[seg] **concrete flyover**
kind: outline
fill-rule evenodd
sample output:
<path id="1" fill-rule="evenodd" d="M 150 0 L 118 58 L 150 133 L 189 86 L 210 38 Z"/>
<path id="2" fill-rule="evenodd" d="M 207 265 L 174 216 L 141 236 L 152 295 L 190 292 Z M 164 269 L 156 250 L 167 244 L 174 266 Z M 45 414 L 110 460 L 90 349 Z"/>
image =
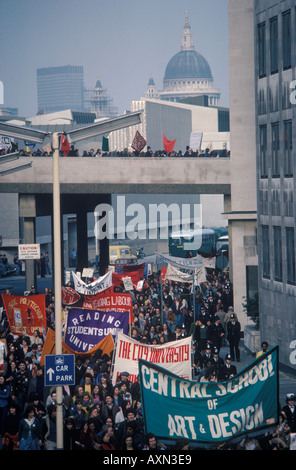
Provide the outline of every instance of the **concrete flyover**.
<path id="1" fill-rule="evenodd" d="M 150 158 L 146 157 L 61 157 L 59 161 L 60 185 L 61 194 L 75 194 L 152 193 L 160 194 L 164 193 L 191 194 L 222 194 L 231 196 L 231 158 L 215 158 L 197 157 L 193 158 L 177 157 Z M 20 159 L 23 163 L 32 162 L 31 167 L 16 173 L 0 175 L 0 192 L 7 193 L 32 194 L 44 194 L 52 193 L 53 175 L 53 159 L 49 157 L 21 157 Z"/>
<path id="2" fill-rule="evenodd" d="M 193 158 L 175 157 L 152 158 L 146 157 L 59 157 L 59 170 L 61 214 L 75 213 L 77 221 L 76 229 L 77 233 L 77 266 L 79 271 L 88 264 L 87 227 L 87 212 L 93 212 L 97 204 L 104 203 L 111 204 L 111 194 L 135 194 L 135 200 L 137 194 L 221 194 L 230 199 L 231 185 L 230 158 L 197 157 Z M 19 217 L 23 218 L 24 230 L 24 243 L 34 243 L 36 217 L 48 215 L 53 216 L 53 157 L 20 157 L 20 163 L 33 163 L 24 170 L 12 173 L 0 173 L 0 193 L 19 193 Z M 108 240 L 104 239 L 100 242 L 100 274 L 104 274 L 109 262 Z M 31 285 L 36 283 L 36 268 L 33 260 L 26 260 L 26 287 L 28 291 Z M 64 263 L 62 258 L 62 270 Z"/>

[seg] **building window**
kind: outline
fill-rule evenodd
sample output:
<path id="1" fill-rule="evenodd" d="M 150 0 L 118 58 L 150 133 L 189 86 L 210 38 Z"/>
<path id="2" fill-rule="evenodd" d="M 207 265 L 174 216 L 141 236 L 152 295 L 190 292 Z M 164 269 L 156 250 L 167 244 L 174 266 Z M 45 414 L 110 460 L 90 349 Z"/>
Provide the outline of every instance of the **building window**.
<path id="1" fill-rule="evenodd" d="M 277 73 L 278 71 L 278 21 L 277 17 L 270 19 L 270 73 Z"/>
<path id="2" fill-rule="evenodd" d="M 263 278 L 269 279 L 270 277 L 270 257 L 269 236 L 269 227 L 267 226 L 262 226 L 262 246 L 263 244 L 262 254 Z"/>
<path id="3" fill-rule="evenodd" d="M 268 126 L 264 125 L 259 127 L 259 155 L 260 173 L 260 177 L 263 178 L 267 178 L 268 175 L 267 170 L 267 127 Z"/>
<path id="4" fill-rule="evenodd" d="M 287 270 L 287 283 L 290 284 L 295 285 L 296 283 L 295 270 L 295 253 L 294 232 L 294 228 L 286 228 L 286 248 Z"/>
<path id="5" fill-rule="evenodd" d="M 291 14 L 290 10 L 283 13 L 282 17 L 283 45 L 283 69 L 285 70 L 291 68 Z"/>
<path id="6" fill-rule="evenodd" d="M 266 49 L 265 28 L 265 23 L 263 23 L 258 25 L 258 61 L 259 73 L 259 77 L 264 77 L 266 74 Z"/>
<path id="7" fill-rule="evenodd" d="M 289 81 L 285 81 L 282 85 L 282 110 L 291 108 L 292 104 L 290 100 L 290 83 Z"/>
<path id="8" fill-rule="evenodd" d="M 281 231 L 281 227 L 274 227 L 274 276 L 274 280 L 277 281 L 282 282 L 282 246 Z"/>
<path id="9" fill-rule="evenodd" d="M 261 89 L 259 90 L 258 103 L 258 114 L 261 115 L 266 114 L 266 106 L 265 93 L 265 89 Z"/>
<path id="10" fill-rule="evenodd" d="M 292 154 L 293 156 L 292 149 L 292 121 L 289 120 L 284 122 L 284 171 L 285 177 L 293 177 L 293 165 Z"/>
<path id="11" fill-rule="evenodd" d="M 279 127 L 279 123 L 275 123 L 273 124 L 272 125 L 272 177 L 277 179 L 280 175 L 279 166 L 279 152 L 280 148 Z"/>

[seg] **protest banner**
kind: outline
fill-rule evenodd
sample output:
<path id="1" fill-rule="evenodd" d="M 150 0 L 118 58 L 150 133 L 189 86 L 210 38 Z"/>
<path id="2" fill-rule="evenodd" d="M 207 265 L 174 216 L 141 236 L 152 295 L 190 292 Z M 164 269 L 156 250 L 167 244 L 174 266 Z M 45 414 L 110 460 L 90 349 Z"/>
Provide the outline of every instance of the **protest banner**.
<path id="1" fill-rule="evenodd" d="M 109 311 L 105 312 L 101 310 L 75 309 L 68 309 L 68 314 L 65 338 L 65 343 L 74 353 L 83 353 L 92 351 L 95 346 L 107 336 L 111 334 L 114 340 L 118 331 L 122 331 L 126 334 L 128 333 L 129 325 L 129 316 L 128 312 Z"/>
<path id="2" fill-rule="evenodd" d="M 72 274 L 74 283 L 74 289 L 80 294 L 91 295 L 96 294 L 112 286 L 112 271 L 109 271 L 104 275 L 100 277 L 91 283 L 87 285 L 73 270 Z"/>
<path id="3" fill-rule="evenodd" d="M 43 366 L 45 365 L 45 355 L 54 355 L 56 350 L 55 349 L 55 331 L 49 328 L 46 336 L 40 361 L 40 365 Z M 102 352 L 102 354 L 106 354 L 110 355 L 110 354 L 114 349 L 114 342 L 111 334 L 109 334 L 93 348 L 85 353 L 79 351 L 79 355 L 88 354 L 89 355 L 94 354 L 99 348 Z M 73 354 L 78 355 L 78 354 L 69 347 L 62 340 L 62 354 Z"/>
<path id="4" fill-rule="evenodd" d="M 158 252 L 155 252 L 155 263 L 156 265 L 164 263 L 169 263 L 174 266 L 178 268 L 182 268 L 188 270 L 194 270 L 201 267 L 203 263 L 201 254 L 195 257 L 189 258 L 187 258 L 175 257 Z"/>
<path id="5" fill-rule="evenodd" d="M 193 283 L 193 275 L 191 274 L 185 273 L 169 263 L 168 264 L 167 271 L 165 276 L 165 280 L 170 280 L 175 282 L 179 282 L 183 283 L 184 282 L 189 283 Z"/>
<path id="6" fill-rule="evenodd" d="M 192 442 L 210 445 L 223 443 L 227 440 L 240 437 L 254 431 L 261 431 L 277 424 L 279 413 L 278 345 L 255 360 L 232 379 L 224 382 L 196 382 L 183 379 L 162 368 L 139 358 L 139 376 L 142 398 L 142 406 L 146 431 L 154 433 L 161 439 L 172 439 L 185 438 Z"/>
<path id="7" fill-rule="evenodd" d="M 115 346 L 115 352 L 112 379 L 114 385 L 121 372 L 126 371 L 130 373 L 129 381 L 135 382 L 138 375 L 138 361 L 141 357 L 154 364 L 161 364 L 168 370 L 187 379 L 191 379 L 191 337 L 186 338 L 179 340 L 170 342 L 163 345 L 153 345 L 141 343 L 119 332 L 118 331 Z"/>
<path id="8" fill-rule="evenodd" d="M 128 273 L 129 274 L 118 272 L 114 272 L 112 276 L 112 282 L 114 286 L 119 287 L 122 283 L 124 286 L 124 280 L 127 276 L 128 277 L 131 279 L 131 283 L 135 285 L 139 284 L 138 283 L 141 279 L 140 275 L 138 271 L 132 271 Z"/>
<path id="9" fill-rule="evenodd" d="M 33 336 L 34 330 L 38 330 L 42 335 L 46 328 L 46 313 L 45 296 L 44 294 L 40 294 L 29 296 L 20 296 L 8 294 L 1 294 L 12 334 L 17 335 L 26 335 Z"/>
<path id="10" fill-rule="evenodd" d="M 62 302 L 64 305 L 68 305 L 68 306 L 77 304 L 80 300 L 82 297 L 80 294 L 75 291 L 76 290 L 72 288 L 67 286 L 62 286 L 61 294 L 62 298 Z"/>
<path id="11" fill-rule="evenodd" d="M 67 287 L 62 289 L 62 301 L 65 306 L 78 307 L 86 309 L 106 311 L 127 312 L 129 313 L 129 322 L 133 323 L 133 306 L 131 294 L 114 292 L 113 287 L 109 288 L 98 294 L 94 295 L 88 295 L 78 294 L 73 288 Z"/>
<path id="12" fill-rule="evenodd" d="M 8 350 L 7 347 L 7 343 L 6 338 L 1 338 L 0 341 L 0 372 L 3 373 L 6 362 L 6 358 Z"/>

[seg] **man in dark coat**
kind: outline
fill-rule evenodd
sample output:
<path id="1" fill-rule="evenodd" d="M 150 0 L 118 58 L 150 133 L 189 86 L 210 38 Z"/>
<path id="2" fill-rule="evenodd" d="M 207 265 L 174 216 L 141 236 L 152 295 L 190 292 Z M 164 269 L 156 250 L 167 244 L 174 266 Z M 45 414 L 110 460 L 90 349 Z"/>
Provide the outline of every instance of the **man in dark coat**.
<path id="1" fill-rule="evenodd" d="M 231 363 L 231 359 L 232 359 L 230 354 L 227 354 L 225 359 L 225 363 L 223 367 L 221 369 L 221 374 L 222 380 L 228 380 L 233 378 L 237 373 L 237 371 L 236 366 Z"/>
<path id="2" fill-rule="evenodd" d="M 223 337 L 224 337 L 225 331 L 221 323 L 220 319 L 216 314 L 213 318 L 213 322 L 209 327 L 208 333 L 208 337 L 209 341 L 211 341 L 212 345 L 220 351 Z"/>
<path id="3" fill-rule="evenodd" d="M 238 362 L 240 361 L 240 351 L 239 347 L 240 337 L 241 327 L 240 323 L 236 318 L 234 314 L 230 315 L 230 319 L 227 323 L 227 340 L 229 341 L 231 357 Z"/>
<path id="4" fill-rule="evenodd" d="M 296 424 L 296 414 L 295 395 L 292 393 L 288 393 L 286 396 L 286 405 L 280 410 L 284 413 L 289 424 L 295 426 Z"/>

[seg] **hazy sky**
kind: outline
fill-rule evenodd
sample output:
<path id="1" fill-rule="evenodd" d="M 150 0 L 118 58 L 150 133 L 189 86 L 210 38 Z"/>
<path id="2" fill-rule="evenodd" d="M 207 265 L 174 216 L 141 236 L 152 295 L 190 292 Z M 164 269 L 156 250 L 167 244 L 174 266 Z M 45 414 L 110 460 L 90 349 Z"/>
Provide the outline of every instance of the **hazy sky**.
<path id="1" fill-rule="evenodd" d="M 37 113 L 37 85 L 36 68 L 65 65 L 81 65 L 84 69 L 84 83 L 86 89 L 93 89 L 98 76 L 121 114 L 130 107 L 130 102 L 144 95 L 151 72 L 158 90 L 163 89 L 163 79 L 166 66 L 171 57 L 180 50 L 186 9 L 189 13 L 189 20 L 196 50 L 206 58 L 211 68 L 215 87 L 221 91 L 221 105 L 229 106 L 228 63 L 228 33 L 227 0 L 70 0 L 0 0 L 0 12 L 1 18 L 0 41 L 1 59 L 0 80 L 4 85 L 4 106 L 18 107 L 20 116 L 31 116 Z"/>

